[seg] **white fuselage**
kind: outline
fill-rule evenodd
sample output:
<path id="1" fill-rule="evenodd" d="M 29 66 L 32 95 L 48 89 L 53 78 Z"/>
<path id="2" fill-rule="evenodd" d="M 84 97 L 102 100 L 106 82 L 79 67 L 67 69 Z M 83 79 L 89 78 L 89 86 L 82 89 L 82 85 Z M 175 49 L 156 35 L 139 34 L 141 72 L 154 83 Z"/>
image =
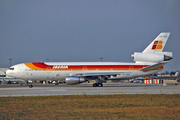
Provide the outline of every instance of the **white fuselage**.
<path id="1" fill-rule="evenodd" d="M 27 80 L 37 81 L 38 80 L 66 80 L 64 79 L 68 76 L 71 76 L 79 74 L 90 73 L 98 73 L 117 72 L 121 72 L 121 74 L 119 74 L 116 76 L 112 76 L 108 79 L 114 79 L 118 80 L 136 78 L 134 77 L 144 76 L 158 72 L 160 69 L 143 72 L 144 71 L 138 71 L 144 67 L 150 66 L 146 64 L 129 63 L 111 62 L 49 62 L 46 63 L 24 63 L 12 66 L 10 69 L 6 71 L 7 76 L 20 79 Z"/>

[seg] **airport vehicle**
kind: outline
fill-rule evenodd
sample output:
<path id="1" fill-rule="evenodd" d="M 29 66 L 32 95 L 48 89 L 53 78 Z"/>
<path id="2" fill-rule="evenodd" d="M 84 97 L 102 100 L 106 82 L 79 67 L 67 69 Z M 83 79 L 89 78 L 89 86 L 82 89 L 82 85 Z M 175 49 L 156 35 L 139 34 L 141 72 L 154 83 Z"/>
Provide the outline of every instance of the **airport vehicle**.
<path id="1" fill-rule="evenodd" d="M 102 83 L 107 80 L 120 80 L 136 78 L 137 77 L 149 75 L 160 71 L 163 69 L 163 65 L 167 64 L 172 57 L 172 52 L 163 52 L 163 50 L 170 34 L 170 33 L 166 32 L 168 33 L 160 33 L 146 49 L 142 52 L 134 52 L 131 56 L 135 63 L 110 62 L 42 62 L 24 63 L 15 65 L 10 67 L 6 72 L 7 76 L 27 80 L 37 81 L 38 80 L 65 80 L 66 84 L 72 85 L 82 83 L 91 80 L 96 80 L 92 87 L 102 87 L 103 85 Z M 33 87 L 31 83 L 28 87 Z"/>
<path id="2" fill-rule="evenodd" d="M 0 77 L 0 84 L 17 84 L 22 83 L 20 84 L 25 83 L 25 80 L 18 79 L 10 77 Z"/>

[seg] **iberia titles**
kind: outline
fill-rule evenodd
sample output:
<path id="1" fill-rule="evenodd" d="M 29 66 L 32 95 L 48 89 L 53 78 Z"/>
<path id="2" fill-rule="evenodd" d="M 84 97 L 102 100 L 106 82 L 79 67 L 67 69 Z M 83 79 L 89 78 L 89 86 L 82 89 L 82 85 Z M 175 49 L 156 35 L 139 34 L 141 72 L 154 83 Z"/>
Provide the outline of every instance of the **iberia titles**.
<path id="1" fill-rule="evenodd" d="M 68 66 L 66 65 L 57 65 L 53 66 L 53 69 L 68 69 Z"/>

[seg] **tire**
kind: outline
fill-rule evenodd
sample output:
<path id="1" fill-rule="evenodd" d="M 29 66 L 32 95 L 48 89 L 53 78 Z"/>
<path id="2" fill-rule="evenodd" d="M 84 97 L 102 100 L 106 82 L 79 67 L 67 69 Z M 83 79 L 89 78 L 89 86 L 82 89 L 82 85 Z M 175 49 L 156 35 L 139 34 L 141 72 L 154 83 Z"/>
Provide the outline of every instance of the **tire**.
<path id="1" fill-rule="evenodd" d="M 93 87 L 97 87 L 97 84 L 95 83 L 94 82 Z"/>
<path id="2" fill-rule="evenodd" d="M 98 87 L 102 87 L 103 85 L 104 84 L 100 83 L 99 82 Z"/>

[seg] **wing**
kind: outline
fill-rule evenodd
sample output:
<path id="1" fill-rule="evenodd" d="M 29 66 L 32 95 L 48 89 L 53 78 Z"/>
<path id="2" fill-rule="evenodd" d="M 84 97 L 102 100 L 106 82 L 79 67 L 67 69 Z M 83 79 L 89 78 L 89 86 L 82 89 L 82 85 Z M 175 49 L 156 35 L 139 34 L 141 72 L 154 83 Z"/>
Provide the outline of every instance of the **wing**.
<path id="1" fill-rule="evenodd" d="M 124 72 L 104 72 L 102 73 L 87 73 L 80 75 L 85 77 L 90 76 L 110 76 L 108 75 L 112 76 L 115 76 Z"/>
<path id="2" fill-rule="evenodd" d="M 120 74 L 124 73 L 128 73 L 126 72 L 102 72 L 98 73 L 99 72 L 95 73 L 85 73 L 81 75 L 79 75 L 79 77 L 91 80 L 94 80 L 94 78 L 100 78 L 105 80 L 106 78 L 106 80 L 112 76 L 115 77 Z"/>
<path id="3" fill-rule="evenodd" d="M 162 61 L 164 62 L 157 63 L 147 67 L 145 67 L 139 70 L 141 71 L 145 71 L 154 70 L 159 68 L 168 63 L 170 61 Z"/>

